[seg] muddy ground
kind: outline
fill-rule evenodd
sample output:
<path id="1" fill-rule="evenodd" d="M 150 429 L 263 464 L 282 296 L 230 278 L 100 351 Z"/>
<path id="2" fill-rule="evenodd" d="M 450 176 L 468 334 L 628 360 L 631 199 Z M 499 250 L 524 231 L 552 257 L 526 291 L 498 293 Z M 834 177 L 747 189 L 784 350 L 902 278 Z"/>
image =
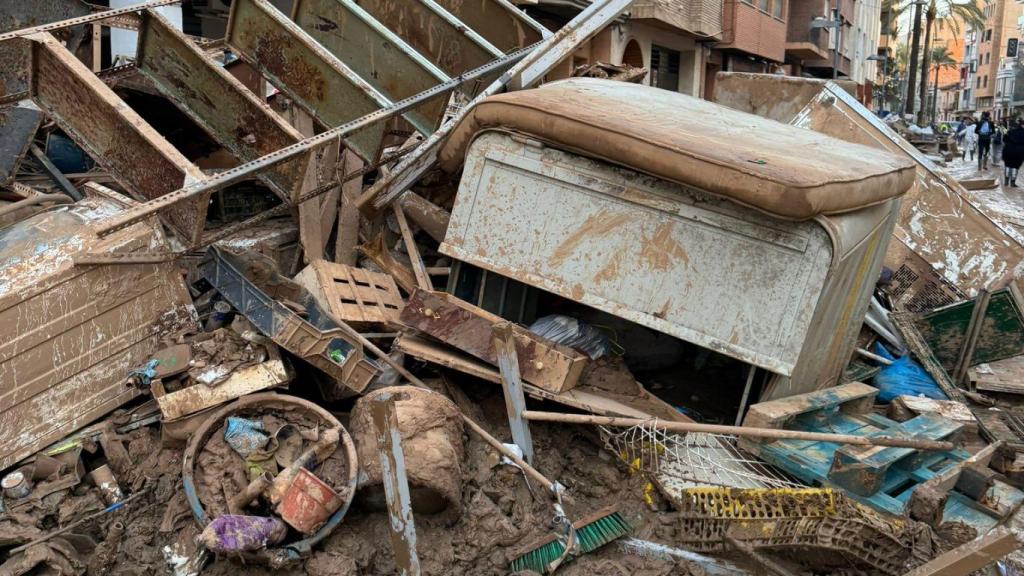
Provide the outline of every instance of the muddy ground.
<path id="1" fill-rule="evenodd" d="M 415 516 L 419 555 L 424 574 L 475 575 L 507 574 L 509 562 L 548 534 L 553 511 L 550 500 L 537 485 L 528 485 L 519 469 L 498 464 L 498 456 L 490 447 L 467 431 L 463 472 L 463 514 L 451 527 L 440 516 Z M 167 572 L 166 554 L 182 557 L 193 549 L 192 541 L 198 532 L 181 488 L 182 449 L 162 446 L 158 425 L 129 432 L 125 439 L 135 467 L 120 483 L 128 490 L 152 489 L 151 493 L 79 531 L 100 543 L 97 554 L 82 555 L 81 562 L 93 562 L 89 573 L 144 576 Z M 615 505 L 635 528 L 635 537 L 672 544 L 678 521 L 665 502 L 656 498 L 653 511 L 643 501 L 646 479 L 630 473 L 600 446 L 600 439 L 591 429 L 560 426 L 532 425 L 537 467 L 545 474 L 562 482 L 567 488 L 566 510 L 571 519 Z M 207 575 L 254 574 L 343 576 L 396 574 L 389 542 L 386 514 L 366 508 L 358 495 L 340 527 L 318 546 L 310 558 L 295 566 L 274 570 L 227 558 L 215 559 L 202 572 Z M 49 510 L 32 510 L 0 524 L 0 538 L 9 528 L 32 537 L 64 523 L 71 517 L 103 509 L 96 488 L 84 483 L 65 497 L 53 499 Z M 629 556 L 611 547 L 578 560 L 558 573 L 570 576 L 589 574 L 633 574 L 650 576 L 704 572 L 696 565 Z M 483 390 L 469 390 L 473 398 L 458 394 L 457 403 L 474 414 L 495 436 L 508 440 L 503 399 L 491 385 L 481 385 Z M 102 545 L 116 521 L 126 526 L 117 541 Z"/>

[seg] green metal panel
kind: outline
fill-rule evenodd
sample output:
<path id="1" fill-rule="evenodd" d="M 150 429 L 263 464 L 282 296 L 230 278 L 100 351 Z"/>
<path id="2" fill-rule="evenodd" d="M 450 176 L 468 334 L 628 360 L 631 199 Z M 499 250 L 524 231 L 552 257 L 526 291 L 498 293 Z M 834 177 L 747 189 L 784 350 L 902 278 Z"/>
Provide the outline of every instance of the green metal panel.
<path id="1" fill-rule="evenodd" d="M 250 161 L 302 140 L 302 135 L 283 120 L 235 78 L 207 58 L 199 49 L 154 11 L 144 11 L 140 30 L 137 64 L 138 70 L 151 80 L 163 94 L 207 132 L 216 141 L 243 162 Z M 308 154 L 262 173 L 261 177 L 275 193 L 284 199 L 294 201 L 300 192 Z"/>
<path id="2" fill-rule="evenodd" d="M 479 33 L 493 45 L 506 53 L 532 44 L 542 39 L 543 29 L 540 25 L 528 17 L 518 8 L 502 0 L 419 0 L 425 2 L 435 2 L 457 18 L 468 27 Z"/>
<path id="3" fill-rule="evenodd" d="M 450 76 L 456 76 L 466 71 L 483 65 L 500 56 L 502 52 L 472 31 L 468 30 L 451 15 L 438 6 L 427 6 L 417 0 L 360 0 L 359 6 L 398 36 L 419 53 Z"/>
<path id="4" fill-rule="evenodd" d="M 292 18 L 305 32 L 342 61 L 354 72 L 391 100 L 396 101 L 415 95 L 449 79 L 447 75 L 351 0 L 294 0 Z M 438 125 L 447 103 L 442 98 L 428 103 L 404 116 L 422 134 L 431 134 Z"/>
<path id="5" fill-rule="evenodd" d="M 1024 315 L 1015 302 L 1009 290 L 1004 289 L 992 293 L 982 330 L 975 351 L 971 366 L 1024 354 Z M 973 300 L 944 307 L 922 315 L 915 320 L 915 325 L 939 362 L 948 371 L 952 371 L 957 363 L 971 317 L 974 304 Z"/>
<path id="6" fill-rule="evenodd" d="M 390 105 L 390 101 L 355 73 L 265 0 L 233 0 L 226 39 L 228 44 L 269 79 L 276 86 L 325 126 L 335 127 L 356 119 Z M 344 140 L 347 146 L 365 160 L 372 161 L 376 155 L 386 127 L 378 123 Z"/>

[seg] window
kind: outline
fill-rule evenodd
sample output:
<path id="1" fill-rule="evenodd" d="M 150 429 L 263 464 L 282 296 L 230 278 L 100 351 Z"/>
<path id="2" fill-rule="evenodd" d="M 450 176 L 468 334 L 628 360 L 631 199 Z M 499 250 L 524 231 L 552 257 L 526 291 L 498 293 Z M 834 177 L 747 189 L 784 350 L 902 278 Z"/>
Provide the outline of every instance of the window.
<path id="1" fill-rule="evenodd" d="M 783 18 L 783 12 L 784 0 L 773 0 L 771 13 L 773 17 L 781 19 Z"/>
<path id="2" fill-rule="evenodd" d="M 980 88 L 981 86 L 981 77 L 979 76 L 980 77 L 976 77 L 976 88 Z"/>
<path id="3" fill-rule="evenodd" d="M 651 85 L 657 87 L 674 91 L 678 91 L 679 86 L 680 52 L 661 47 L 653 44 L 651 48 L 650 67 Z"/>
<path id="4" fill-rule="evenodd" d="M 986 53 L 985 56 L 985 64 L 989 64 L 990 63 L 990 59 L 991 53 Z"/>
<path id="5" fill-rule="evenodd" d="M 987 87 L 987 83 L 988 77 L 986 74 L 983 78 L 983 87 Z"/>
<path id="6" fill-rule="evenodd" d="M 758 7 L 761 11 L 766 12 L 768 12 L 770 7 L 770 0 L 758 0 Z"/>
<path id="7" fill-rule="evenodd" d="M 992 33 L 992 29 L 988 29 L 985 33 L 984 41 L 986 42 L 990 42 L 991 40 Z"/>

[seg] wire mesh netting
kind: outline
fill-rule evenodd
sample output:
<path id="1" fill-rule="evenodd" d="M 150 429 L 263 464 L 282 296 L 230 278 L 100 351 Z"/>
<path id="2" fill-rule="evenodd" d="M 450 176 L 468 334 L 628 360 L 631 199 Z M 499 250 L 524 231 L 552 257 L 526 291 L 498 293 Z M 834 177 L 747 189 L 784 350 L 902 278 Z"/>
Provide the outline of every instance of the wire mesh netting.
<path id="1" fill-rule="evenodd" d="M 655 476 L 663 491 L 671 493 L 698 486 L 718 486 L 738 488 L 798 488 L 803 486 L 772 466 L 744 453 L 736 447 L 736 436 L 701 433 L 678 434 L 659 429 L 655 420 L 645 424 L 623 429 L 601 428 L 601 434 L 605 445 L 635 472 L 642 472 Z"/>

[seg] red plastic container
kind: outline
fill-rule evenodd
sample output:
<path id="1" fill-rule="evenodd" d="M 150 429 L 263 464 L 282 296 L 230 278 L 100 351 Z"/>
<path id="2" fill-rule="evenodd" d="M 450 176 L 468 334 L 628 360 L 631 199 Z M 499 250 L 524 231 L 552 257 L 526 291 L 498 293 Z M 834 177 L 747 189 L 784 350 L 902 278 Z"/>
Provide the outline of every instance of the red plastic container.
<path id="1" fill-rule="evenodd" d="M 306 469 L 302 468 L 291 483 L 277 507 L 277 512 L 285 522 L 303 534 L 313 534 L 344 502 L 334 490 Z"/>

